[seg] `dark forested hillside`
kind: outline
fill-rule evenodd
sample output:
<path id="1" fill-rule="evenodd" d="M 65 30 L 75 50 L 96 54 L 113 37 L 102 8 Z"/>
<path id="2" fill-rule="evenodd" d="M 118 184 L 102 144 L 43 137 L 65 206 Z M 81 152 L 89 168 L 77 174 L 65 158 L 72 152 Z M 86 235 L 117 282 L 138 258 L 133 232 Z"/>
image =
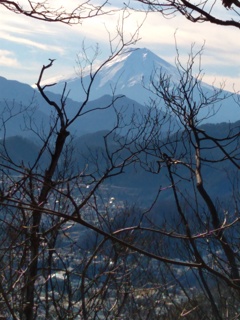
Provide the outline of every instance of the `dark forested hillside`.
<path id="1" fill-rule="evenodd" d="M 155 196 L 160 186 L 163 190 L 160 195 L 160 201 L 169 201 L 172 197 L 172 193 L 171 189 L 166 188 L 170 183 L 165 174 L 166 167 L 161 168 L 161 174 L 157 172 L 158 164 L 158 159 L 156 155 L 151 155 L 151 162 L 156 169 L 149 172 L 139 163 L 126 167 L 123 174 L 117 176 L 107 180 L 106 183 L 115 187 L 114 194 L 121 193 L 128 200 L 144 203 L 150 203 Z M 119 137 L 111 135 L 109 131 L 98 131 L 94 133 L 86 134 L 80 137 L 76 137 L 70 142 L 71 148 L 65 150 L 71 154 L 71 158 L 75 166 L 81 168 L 87 172 L 98 166 L 98 170 L 104 172 L 109 164 L 106 153 L 106 144 L 110 153 L 115 152 L 119 157 L 123 157 L 124 152 L 126 156 L 126 150 L 119 150 Z M 224 158 L 224 154 L 217 148 L 217 150 L 213 149 L 215 143 L 207 141 L 204 145 L 202 157 L 213 160 L 203 167 L 203 173 L 206 178 L 205 185 L 212 195 L 222 201 L 227 201 L 232 190 L 232 178 L 237 172 L 232 171 L 230 161 L 218 161 Z M 27 163 L 32 166 L 42 145 L 34 143 L 26 138 L 16 136 L 7 139 L 1 147 L 2 153 L 8 155 L 16 164 Z M 209 124 L 201 126 L 201 129 L 213 137 L 224 137 L 232 128 L 236 131 L 240 123 L 236 122 L 235 124 L 224 123 L 218 124 Z M 192 186 L 190 181 L 189 171 L 188 173 L 183 166 L 176 169 L 179 176 L 178 186 L 180 190 L 184 190 L 190 194 Z M 178 143 L 178 153 L 180 157 L 184 151 L 186 158 L 190 158 L 191 150 L 187 150 L 185 145 Z M 236 139 L 236 142 L 226 147 L 230 153 L 238 148 Z M 123 192 L 124 189 L 128 190 L 130 187 L 135 195 L 134 201 L 128 196 L 129 192 Z M 49 159 L 43 152 L 41 164 L 45 167 Z M 172 135 L 173 145 L 182 131 Z M 227 143 L 223 142 L 224 146 Z M 136 147 L 132 146 L 133 150 Z M 96 165 L 96 158 L 98 163 Z"/>

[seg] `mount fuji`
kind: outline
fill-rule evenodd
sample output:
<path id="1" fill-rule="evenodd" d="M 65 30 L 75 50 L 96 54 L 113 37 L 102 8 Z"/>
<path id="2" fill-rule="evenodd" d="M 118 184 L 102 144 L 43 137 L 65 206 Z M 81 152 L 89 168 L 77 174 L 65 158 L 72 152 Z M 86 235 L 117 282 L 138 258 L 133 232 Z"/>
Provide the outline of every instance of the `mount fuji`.
<path id="1" fill-rule="evenodd" d="M 101 130 L 110 130 L 114 124 L 114 110 L 111 108 L 104 108 L 111 103 L 112 99 L 113 89 L 115 95 L 124 95 L 125 97 L 117 100 L 115 104 L 115 108 L 125 111 L 126 121 L 130 120 L 133 113 L 137 110 L 142 115 L 146 113 L 150 98 L 155 99 L 148 90 L 144 89 L 143 82 L 147 87 L 150 82 L 152 74 L 155 70 L 160 71 L 171 77 L 171 82 L 177 85 L 179 81 L 179 73 L 176 67 L 171 65 L 147 49 L 136 49 L 124 52 L 102 68 L 95 80 L 91 92 L 90 98 L 86 107 L 90 109 L 97 109 L 95 112 L 86 113 L 81 124 L 77 122 L 72 125 L 72 131 L 78 135 Z M 49 124 L 49 119 L 51 115 L 51 108 L 41 96 L 39 92 L 28 85 L 15 81 L 6 79 L 0 76 L 0 110 L 3 118 L 3 114 L 6 114 L 7 120 L 10 113 L 12 115 L 7 121 L 8 127 L 7 136 L 19 135 L 27 136 L 32 133 L 25 129 L 27 117 L 21 112 L 28 106 L 32 107 L 28 111 L 31 115 L 31 119 L 39 128 L 43 123 L 46 128 Z M 81 79 L 77 77 L 68 78 L 64 79 L 54 86 L 48 94 L 55 101 L 60 101 L 63 87 L 67 81 L 67 88 L 70 92 L 67 101 L 66 108 L 66 112 L 69 118 L 75 114 L 85 97 L 81 83 L 87 84 L 90 80 L 89 75 Z M 240 101 L 239 95 L 230 95 L 229 99 L 220 99 L 218 104 L 210 105 L 204 110 L 200 116 L 206 120 L 204 122 L 212 123 L 233 122 L 240 120 L 240 109 L 237 101 Z M 214 88 L 206 84 L 202 83 L 202 93 L 195 92 L 194 99 L 204 104 L 204 98 L 206 95 L 210 96 L 215 93 Z M 164 101 L 159 99 L 157 105 L 164 115 L 166 109 Z M 213 112 L 217 111 L 214 116 L 208 118 L 209 113 Z M 0 139 L 3 134 L 0 120 Z M 223 98 L 226 92 L 222 92 Z"/>
<path id="2" fill-rule="evenodd" d="M 177 68 L 168 63 L 146 48 L 140 48 L 136 49 L 129 49 L 125 51 L 104 66 L 100 71 L 95 79 L 91 93 L 90 99 L 94 100 L 106 95 L 124 95 L 141 104 L 148 103 L 149 92 L 143 88 L 143 83 L 147 86 L 150 81 L 152 74 L 155 70 L 160 70 L 165 74 L 170 75 L 174 81 L 178 81 L 179 76 Z M 51 91 L 55 93 L 61 93 L 65 82 L 68 84 L 69 96 L 72 100 L 81 101 L 83 93 L 81 81 L 87 86 L 90 81 L 89 74 L 81 79 L 75 75 L 75 76 L 69 78 L 61 79 L 56 86 L 51 88 Z"/>
<path id="3" fill-rule="evenodd" d="M 170 78 L 170 83 L 178 84 L 180 77 L 179 72 L 176 67 L 170 64 L 146 48 L 140 48 L 138 49 L 129 49 L 118 56 L 104 66 L 98 74 L 94 81 L 90 96 L 90 100 L 95 100 L 105 95 L 123 95 L 143 105 L 149 104 L 150 98 L 155 99 L 154 95 L 144 88 L 144 86 L 148 87 L 154 72 L 161 72 Z M 233 95 L 223 91 L 221 95 L 218 103 L 209 106 L 208 110 L 203 111 L 200 116 L 206 118 L 203 122 L 213 123 L 228 122 L 234 122 L 240 119 L 240 109 L 234 99 Z M 64 85 L 67 81 L 67 87 L 69 91 L 69 98 L 76 101 L 82 101 L 84 96 L 82 84 L 88 85 L 90 81 L 90 76 L 88 75 L 82 78 L 75 76 L 69 78 L 61 79 L 56 86 L 51 87 L 51 91 L 58 94 L 62 93 Z M 194 97 L 197 102 L 202 98 L 201 93 L 205 96 L 210 96 L 215 94 L 215 88 L 205 83 L 201 82 L 201 87 L 202 93 L 194 92 Z M 213 110 L 214 117 L 208 117 L 209 113 L 209 108 Z M 159 105 L 164 108 L 164 102 L 159 100 Z M 231 96 L 227 99 L 224 98 L 226 94 Z"/>

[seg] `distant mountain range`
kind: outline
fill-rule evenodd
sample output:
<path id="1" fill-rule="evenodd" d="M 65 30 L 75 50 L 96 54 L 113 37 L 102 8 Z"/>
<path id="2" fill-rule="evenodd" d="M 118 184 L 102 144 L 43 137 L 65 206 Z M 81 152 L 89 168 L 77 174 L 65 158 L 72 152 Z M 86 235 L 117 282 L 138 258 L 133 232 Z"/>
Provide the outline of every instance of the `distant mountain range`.
<path id="1" fill-rule="evenodd" d="M 121 55 L 103 67 L 96 78 L 90 96 L 90 100 L 87 105 L 86 110 L 97 108 L 94 112 L 86 114 L 73 124 L 70 130 L 73 135 L 79 135 L 94 132 L 101 130 L 110 130 L 116 122 L 116 112 L 124 112 L 125 122 L 129 122 L 134 111 L 145 115 L 147 111 L 146 106 L 151 98 L 155 98 L 146 90 L 142 86 L 143 82 L 147 85 L 150 81 L 153 70 L 158 70 L 168 75 L 173 83 L 177 84 L 179 80 L 179 74 L 176 68 L 165 61 L 147 49 L 136 49 L 125 52 Z M 53 111 L 51 107 L 46 103 L 37 90 L 26 84 L 0 77 L 0 108 L 2 116 L 7 125 L 7 132 L 0 122 L 0 137 L 19 135 L 26 137 L 31 137 L 32 133 L 28 127 L 49 128 L 49 120 Z M 62 80 L 54 87 L 51 87 L 52 92 L 49 92 L 49 96 L 55 101 L 60 101 L 62 88 L 65 80 L 67 83 L 70 97 L 67 99 L 66 110 L 69 119 L 78 109 L 84 96 L 79 78 L 75 76 L 71 78 Z M 234 122 L 240 119 L 240 109 L 232 97 L 225 100 L 219 100 L 219 103 L 209 106 L 203 110 L 202 115 L 204 117 L 213 110 L 217 111 L 214 116 L 204 121 L 210 123 Z M 111 108 L 104 108 L 111 103 L 112 99 L 113 87 L 116 95 L 125 95 L 114 103 L 115 111 Z M 203 94 L 209 95 L 214 94 L 214 88 L 202 83 Z M 158 105 L 164 115 L 165 107 L 163 101 L 158 101 Z M 81 80 L 86 84 L 90 81 L 88 75 Z M 195 93 L 196 101 L 203 98 Z M 223 97 L 226 92 L 222 92 Z"/>
<path id="2" fill-rule="evenodd" d="M 47 130 L 50 124 L 50 119 L 54 109 L 46 103 L 37 90 L 28 85 L 15 81 L 10 80 L 0 77 L 0 108 L 2 117 L 0 120 L 0 139 L 4 136 L 11 136 L 20 135 L 26 137 L 30 137 L 34 134 L 29 130 L 32 125 L 34 129 L 39 128 Z M 83 111 L 82 115 L 74 122 L 70 128 L 71 133 L 78 136 L 84 134 L 104 130 L 110 130 L 115 126 L 117 119 L 117 113 L 124 117 L 126 124 L 130 122 L 134 112 L 143 115 L 149 111 L 146 107 L 129 98 L 124 96 L 114 101 L 114 107 L 105 107 L 112 104 L 113 98 L 109 95 L 104 95 L 99 98 L 88 102 Z M 66 113 L 69 119 L 75 114 L 81 105 L 81 103 L 68 98 L 66 105 Z M 49 92 L 48 95 L 52 100 L 59 102 L 62 95 Z M 7 121 L 3 127 L 1 119 Z"/>
<path id="3" fill-rule="evenodd" d="M 118 114 L 122 115 L 125 123 L 130 123 L 134 112 L 144 117 L 148 111 L 146 104 L 150 97 L 149 92 L 142 87 L 142 81 L 149 82 L 153 70 L 160 69 L 171 77 L 173 83 L 177 84 L 179 80 L 176 68 L 158 57 L 146 49 L 139 49 L 124 54 L 104 67 L 99 74 L 88 103 L 85 109 L 86 113 L 79 118 L 70 129 L 74 139 L 74 156 L 78 162 L 88 158 L 88 151 L 98 149 L 103 146 L 103 135 L 115 126 Z M 31 129 L 44 131 L 48 129 L 53 112 L 52 108 L 46 103 L 37 90 L 28 85 L 0 77 L 0 108 L 1 112 L 0 123 L 0 139 L 5 138 L 5 146 L 10 156 L 14 158 L 16 162 L 30 165 L 34 163 L 40 147 L 40 142 L 36 138 Z M 138 166 L 126 168 L 125 173 L 110 181 L 114 185 L 122 192 L 126 192 L 127 187 L 137 190 L 136 195 L 147 201 L 152 200 L 159 182 L 159 176 L 147 173 Z M 221 132 L 228 132 L 229 128 L 228 122 L 235 122 L 240 119 L 240 109 L 232 97 L 214 106 L 216 111 L 220 108 L 218 113 L 207 121 L 214 123 L 205 124 L 204 129 L 216 136 Z M 207 187 L 215 194 L 223 198 L 227 197 L 231 189 L 227 181 L 226 174 L 219 163 L 215 168 L 206 168 L 209 179 Z M 71 90 L 66 105 L 66 114 L 70 118 L 75 114 L 81 104 L 81 87 L 79 78 L 70 78 L 67 86 Z M 60 101 L 62 81 L 54 88 L 54 92 L 49 92 L 49 97 L 55 101 Z M 115 101 L 114 108 L 105 108 L 112 103 L 111 93 L 114 86 L 116 95 L 125 95 Z M 207 85 L 203 84 L 203 93 L 214 94 L 214 89 Z M 164 103 L 160 100 L 159 106 L 164 117 Z M 47 155 L 40 164 L 44 167 L 49 159 Z M 163 195 L 166 202 L 170 194 L 167 190 Z M 167 185 L 163 174 L 161 179 L 161 185 Z M 112 141 L 108 148 L 114 148 L 114 141 Z M 210 105 L 207 109 L 207 112 L 214 107 Z M 183 181 L 183 190 L 187 183 Z M 85 156 L 81 157 L 82 152 L 85 152 Z M 87 83 L 87 77 L 82 80 Z M 196 100 L 203 97 L 196 96 Z M 124 129 L 120 132 L 124 136 Z M 84 166 L 83 161 L 78 164 Z"/>
<path id="4" fill-rule="evenodd" d="M 112 196 L 120 197 L 128 201 L 136 201 L 136 203 L 147 204 L 151 203 L 156 195 L 159 185 L 164 186 L 169 185 L 169 181 L 165 172 L 166 168 L 161 169 L 161 175 L 148 172 L 142 168 L 140 164 L 136 163 L 134 165 L 126 167 L 123 173 L 106 181 L 105 185 L 107 184 L 111 185 L 111 192 Z M 107 160 L 103 137 L 109 132 L 105 131 L 99 131 L 76 137 L 73 141 L 74 146 L 71 156 L 77 167 L 86 168 L 91 171 L 95 165 L 95 158 L 98 153 L 98 169 L 103 172 L 107 164 Z M 211 194 L 222 202 L 227 201 L 232 192 L 232 186 L 228 174 L 234 174 L 231 162 L 226 161 L 213 164 L 209 166 L 204 166 L 203 171 L 205 177 L 208 177 L 205 183 L 206 188 L 211 191 Z M 16 164 L 23 165 L 30 168 L 34 164 L 40 149 L 40 145 L 26 138 L 16 136 L 7 138 L 3 149 L 0 142 L 0 151 L 3 155 L 5 151 L 13 159 Z M 209 124 L 202 126 L 202 130 L 215 137 L 224 136 L 231 128 L 229 124 L 224 123 L 220 124 Z M 202 157 L 216 159 L 217 157 L 221 158 L 221 154 L 209 151 L 212 143 L 208 141 L 202 154 Z M 172 190 L 168 188 L 160 194 L 160 200 L 168 206 L 172 203 Z M 191 194 L 192 184 L 188 179 L 181 178 L 178 183 L 178 188 Z M 119 146 L 110 138 L 108 141 L 108 152 L 113 152 Z M 43 154 L 41 161 L 41 170 L 44 170 L 49 160 L 49 154 Z M 179 167 L 179 177 L 184 177 L 186 173 L 184 173 L 184 167 Z M 182 147 L 186 153 L 186 146 L 179 143 L 179 151 L 181 154 Z M 236 130 L 240 125 L 240 121 L 233 126 Z M 231 149 L 237 148 L 237 139 Z M 154 156 L 152 162 L 158 161 Z"/>
<path id="5" fill-rule="evenodd" d="M 90 96 L 91 101 L 97 99 L 104 95 L 113 95 L 124 95 L 142 105 L 149 104 L 150 99 L 157 98 L 142 86 L 149 87 L 154 71 L 156 74 L 163 73 L 170 77 L 172 84 L 178 84 L 180 77 L 179 72 L 176 67 L 162 59 L 146 48 L 140 48 L 138 49 L 128 49 L 120 55 L 104 66 L 95 79 Z M 218 102 L 208 108 L 204 107 L 201 116 L 206 118 L 210 110 L 214 108 L 214 116 L 204 121 L 209 123 L 232 122 L 240 119 L 240 109 L 234 100 L 234 96 L 228 92 L 223 91 L 218 98 Z M 90 80 L 89 75 L 84 76 L 81 80 L 75 73 L 72 77 L 62 78 L 57 85 L 51 88 L 52 92 L 60 94 L 66 81 L 68 85 L 69 97 L 74 100 L 81 101 L 84 95 L 81 83 L 88 84 Z M 216 94 L 215 88 L 205 83 L 201 82 L 201 94 L 196 89 L 194 92 L 195 101 L 204 100 L 202 95 L 209 96 Z M 159 108 L 164 111 L 164 101 L 158 101 Z M 224 98 L 226 94 L 231 96 L 227 99 Z M 54 80 L 53 78 L 50 82 Z"/>

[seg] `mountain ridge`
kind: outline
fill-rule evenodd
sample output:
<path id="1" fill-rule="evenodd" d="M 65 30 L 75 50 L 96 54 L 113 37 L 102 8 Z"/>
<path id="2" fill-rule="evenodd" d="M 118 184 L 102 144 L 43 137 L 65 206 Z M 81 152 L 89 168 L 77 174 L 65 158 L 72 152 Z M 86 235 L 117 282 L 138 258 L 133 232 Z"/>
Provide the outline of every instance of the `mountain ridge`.
<path id="1" fill-rule="evenodd" d="M 106 163 L 104 137 L 108 134 L 108 152 L 114 152 L 118 149 L 118 145 L 114 138 L 110 136 L 108 131 L 97 131 L 99 132 L 90 133 L 74 138 L 72 142 L 73 147 L 71 156 L 76 166 L 87 168 L 91 171 L 92 166 L 96 165 L 95 158 L 97 154 L 99 169 L 104 171 Z M 136 196 L 143 197 L 147 201 L 151 202 L 159 187 L 159 175 L 147 171 L 136 163 L 131 166 L 127 166 L 122 174 L 112 178 L 108 183 L 112 184 L 118 188 L 123 188 L 125 189 L 132 188 L 137 191 Z M 17 136 L 6 138 L 3 145 L 7 148 L 0 151 L 2 152 L 7 151 L 14 161 L 16 163 L 27 168 L 33 166 L 41 148 L 41 144 L 34 143 L 29 139 Z M 220 162 L 210 165 L 212 166 L 205 165 L 203 168 L 204 175 L 210 178 L 206 182 L 206 186 L 212 193 L 217 195 L 222 200 L 227 199 L 232 188 L 231 182 L 228 178 L 227 174 L 231 167 L 231 161 L 225 161 L 224 163 Z M 228 132 L 229 128 L 229 123 L 223 123 L 219 124 L 210 124 L 200 127 L 213 136 L 218 136 L 220 132 Z M 49 154 L 42 154 L 41 168 L 43 171 L 49 160 Z M 178 184 L 184 190 L 189 188 L 189 179 L 181 179 Z M 171 190 L 167 190 L 161 193 L 161 198 L 166 202 L 171 196 Z M 168 185 L 169 181 L 164 173 L 166 169 L 162 168 L 161 185 Z M 184 167 L 180 167 L 179 176 L 184 177 Z M 240 120 L 231 126 L 236 129 L 240 124 Z M 215 152 L 212 155 L 214 159 L 220 156 Z M 208 145 L 205 145 L 206 148 L 202 156 L 208 151 L 209 154 Z M 187 147 L 181 144 L 179 153 L 181 149 Z M 1 150 L 3 141 L 0 140 L 0 148 Z M 156 161 L 155 156 L 152 161 Z M 237 146 L 237 141 L 234 142 Z"/>
<path id="2" fill-rule="evenodd" d="M 140 48 L 132 50 L 127 50 L 104 66 L 97 75 L 93 84 L 90 96 L 90 100 L 97 99 L 106 94 L 115 95 L 124 95 L 133 100 L 143 105 L 149 105 L 156 99 L 155 95 L 146 89 L 151 84 L 151 80 L 154 76 L 153 74 L 155 71 L 155 78 L 158 82 L 157 76 L 160 72 L 166 75 L 170 80 L 170 85 L 177 85 L 180 78 L 180 71 L 176 68 L 146 48 Z M 228 92 L 220 89 L 220 94 L 217 98 L 218 102 L 209 104 L 210 113 L 215 117 L 209 117 L 209 111 L 206 107 L 200 114 L 204 121 L 210 123 L 220 123 L 225 121 L 233 122 L 240 119 L 240 109 L 234 99 L 234 94 Z M 59 82 L 55 87 L 51 87 L 51 91 L 57 93 L 62 92 L 66 80 L 70 98 L 80 101 L 83 94 L 82 84 L 88 85 L 90 81 L 90 76 L 85 76 L 81 79 L 75 76 L 74 78 L 66 79 Z M 219 90 L 201 81 L 199 81 L 200 91 L 195 87 L 193 94 L 195 101 L 201 101 L 202 97 L 214 97 Z M 158 102 L 159 107 L 164 107 L 164 101 L 158 98 Z M 228 100 L 225 96 L 229 96 Z"/>
<path id="3" fill-rule="evenodd" d="M 159 70 L 159 68 L 165 73 L 174 75 L 177 82 L 178 78 L 178 73 L 176 67 L 167 62 L 146 48 L 129 48 L 103 66 L 96 77 L 93 86 L 90 98 L 92 100 L 99 98 L 105 94 L 114 95 L 112 94 L 120 95 L 124 95 L 142 104 L 149 101 L 146 98 L 147 91 L 143 87 L 143 81 L 149 82 L 153 71 L 154 70 Z M 81 80 L 87 86 L 90 82 L 90 78 L 88 74 L 81 79 L 75 75 L 61 79 L 55 87 L 51 87 L 51 91 L 55 93 L 61 93 L 66 81 L 70 90 L 69 97 L 75 100 L 81 100 L 81 96 L 83 93 Z M 51 83 L 56 81 L 53 77 L 52 79 L 46 80 L 46 83 Z"/>
<path id="4" fill-rule="evenodd" d="M 99 109 L 90 115 L 84 117 L 88 118 L 89 124 L 83 123 L 80 125 L 78 121 L 71 126 L 71 131 L 77 134 L 82 134 L 101 130 L 110 129 L 114 122 L 113 110 L 108 110 L 109 112 L 104 115 L 103 109 L 110 101 L 113 94 L 124 96 L 115 103 L 119 111 L 123 107 L 130 118 L 130 109 L 140 110 L 142 113 L 147 112 L 146 108 L 154 101 L 155 97 L 149 93 L 149 91 L 143 88 L 142 81 L 147 85 L 152 73 L 151 66 L 163 71 L 177 84 L 177 69 L 147 49 L 143 48 L 125 52 L 114 60 L 114 59 L 99 72 L 100 77 L 96 78 L 96 82 L 92 87 L 89 101 L 87 107 Z M 30 106 L 37 111 L 36 117 L 37 124 L 43 123 L 48 126 L 50 116 L 53 110 L 41 96 L 37 90 L 26 84 L 13 80 L 8 80 L 0 76 L 0 106 L 1 112 L 6 106 L 7 103 L 10 108 L 17 105 L 19 109 L 26 106 Z M 225 95 L 229 93 L 223 91 L 216 104 L 211 104 L 203 108 L 198 116 L 205 120 L 201 123 L 211 123 L 234 122 L 240 118 L 240 109 L 234 98 L 240 99 L 231 94 L 229 98 L 225 100 Z M 73 79 L 67 84 L 67 88 L 70 92 L 66 101 L 66 112 L 69 118 L 74 114 L 86 97 L 86 93 L 80 92 L 81 80 L 87 85 L 89 78 L 85 78 L 81 79 Z M 215 89 L 203 83 L 202 92 L 198 92 L 194 93 L 194 99 L 201 102 L 202 97 L 214 95 L 216 93 Z M 58 103 L 62 97 L 62 87 L 66 84 L 61 82 L 48 92 L 49 97 Z M 24 119 L 16 120 L 12 122 L 12 135 L 18 134 L 17 127 L 23 127 Z M 167 110 L 163 100 L 159 99 L 155 105 L 164 112 Z M 74 101 L 74 91 L 80 97 Z M 213 117 L 208 117 L 210 112 Z"/>
<path id="5" fill-rule="evenodd" d="M 54 109 L 43 99 L 38 91 L 26 84 L 0 77 L 0 92 L 0 109 L 1 113 L 0 124 L 0 138 L 3 136 L 10 136 L 21 135 L 29 138 L 32 134 L 30 125 L 34 125 L 34 129 L 49 129 L 51 117 Z M 85 106 L 81 116 L 75 120 L 69 129 L 72 135 L 80 135 L 103 130 L 111 130 L 116 123 L 118 115 L 120 112 L 122 118 L 123 116 L 128 124 L 130 122 L 134 113 L 138 111 L 139 115 L 147 114 L 148 110 L 146 107 L 131 99 L 125 96 L 113 97 L 107 94 L 95 100 L 89 101 Z M 75 116 L 82 102 L 77 102 L 67 97 L 65 109 L 66 114 L 69 119 Z M 55 102 L 60 103 L 62 96 L 48 91 L 48 97 Z M 6 120 L 5 125 L 3 122 Z M 17 93 L 15 97 L 15 92 Z"/>

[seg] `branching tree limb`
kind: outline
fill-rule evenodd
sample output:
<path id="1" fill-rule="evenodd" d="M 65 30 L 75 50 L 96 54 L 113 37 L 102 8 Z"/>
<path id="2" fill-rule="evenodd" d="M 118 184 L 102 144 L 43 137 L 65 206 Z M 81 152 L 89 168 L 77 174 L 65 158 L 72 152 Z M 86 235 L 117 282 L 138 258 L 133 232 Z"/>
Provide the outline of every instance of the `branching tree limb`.
<path id="1" fill-rule="evenodd" d="M 47 22 L 59 22 L 70 25 L 75 24 L 80 24 L 83 20 L 108 13 L 110 12 L 104 9 L 108 2 L 109 1 L 104 1 L 98 4 L 95 4 L 88 0 L 83 2 L 79 5 L 77 5 L 72 9 L 68 10 L 69 4 L 62 6 L 57 6 L 56 3 L 52 4 L 51 1 L 39 1 L 41 2 L 28 1 L 24 5 L 16 1 L 9 1 L 1 0 L 0 5 L 1 5 L 10 11 L 19 14 L 35 19 Z M 71 2 L 70 5 L 71 8 Z"/>
<path id="2" fill-rule="evenodd" d="M 240 29 L 239 13 L 240 3 L 238 0 L 223 0 L 222 3 L 215 1 L 213 3 L 209 1 L 203 1 L 193 2 L 185 0 L 169 0 L 165 1 L 153 0 L 137 0 L 136 2 L 143 4 L 143 10 L 148 10 L 154 12 L 159 12 L 164 16 L 168 18 L 173 17 L 178 13 L 182 15 L 187 19 L 192 22 L 197 23 L 208 22 L 219 25 L 224 26 L 232 26 Z M 231 15 L 231 19 L 225 19 L 224 16 L 228 7 L 232 10 L 227 12 L 227 16 Z M 222 10 L 220 10 L 220 15 L 218 10 L 222 5 Z M 132 6 L 134 7 L 134 3 Z"/>

